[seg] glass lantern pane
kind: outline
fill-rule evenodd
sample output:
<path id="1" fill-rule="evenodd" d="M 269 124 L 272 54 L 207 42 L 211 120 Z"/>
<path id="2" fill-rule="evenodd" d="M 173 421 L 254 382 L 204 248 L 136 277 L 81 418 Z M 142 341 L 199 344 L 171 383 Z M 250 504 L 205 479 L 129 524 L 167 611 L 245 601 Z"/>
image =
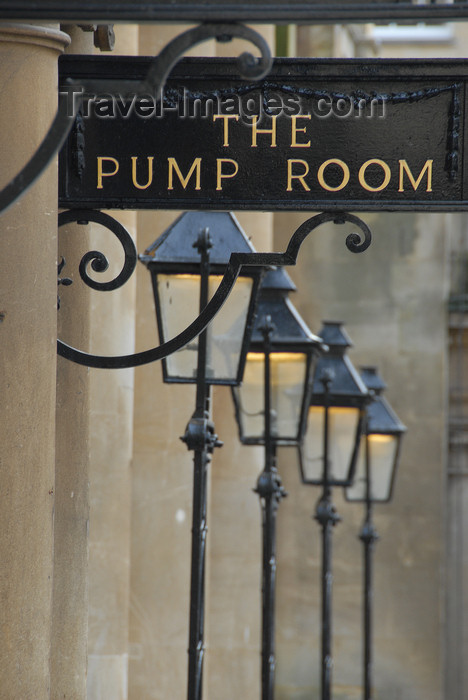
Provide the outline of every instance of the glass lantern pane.
<path id="1" fill-rule="evenodd" d="M 271 432 L 274 439 L 292 441 L 296 439 L 298 432 L 306 378 L 307 356 L 303 353 L 271 352 L 270 357 L 271 395 Z M 255 438 L 260 439 L 264 437 L 264 354 L 249 352 L 247 358 L 242 385 L 236 390 L 241 426 L 241 432 L 244 438 Z"/>
<path id="2" fill-rule="evenodd" d="M 264 354 L 249 352 L 247 355 L 242 384 L 234 389 L 237 401 L 241 436 L 244 438 L 262 438 L 264 433 Z"/>
<path id="3" fill-rule="evenodd" d="M 354 448 L 360 415 L 358 408 L 329 407 L 329 477 L 331 481 L 345 482 L 347 479 Z M 326 410 L 320 406 L 311 406 L 309 410 L 307 428 L 302 451 L 302 461 L 305 480 L 317 481 L 322 482 L 323 478 L 324 415 Z"/>
<path id="4" fill-rule="evenodd" d="M 370 471 L 371 483 L 370 496 L 373 501 L 388 501 L 390 494 L 393 470 L 398 442 L 396 436 L 373 434 L 368 436 L 369 442 Z M 346 499 L 364 501 L 366 498 L 365 444 L 365 437 L 362 436 L 354 481 L 353 485 L 346 489 Z"/>
<path id="5" fill-rule="evenodd" d="M 242 346 L 253 281 L 251 278 L 239 277 L 223 307 L 208 326 L 207 359 L 207 380 L 226 381 L 235 381 L 238 369 L 239 357 Z M 199 314 L 200 276 L 187 274 L 173 275 L 158 274 L 158 290 L 163 317 L 162 322 L 164 340 L 169 340 L 186 328 Z M 171 377 L 192 380 L 196 380 L 198 337 L 177 352 L 167 357 L 166 362 L 167 371 Z M 209 275 L 209 299 L 213 296 L 222 278 L 218 275 Z"/>
<path id="6" fill-rule="evenodd" d="M 299 426 L 303 396 L 305 389 L 307 357 L 302 353 L 271 353 L 270 357 L 271 361 L 271 430 L 274 437 L 293 440 L 297 437 Z"/>

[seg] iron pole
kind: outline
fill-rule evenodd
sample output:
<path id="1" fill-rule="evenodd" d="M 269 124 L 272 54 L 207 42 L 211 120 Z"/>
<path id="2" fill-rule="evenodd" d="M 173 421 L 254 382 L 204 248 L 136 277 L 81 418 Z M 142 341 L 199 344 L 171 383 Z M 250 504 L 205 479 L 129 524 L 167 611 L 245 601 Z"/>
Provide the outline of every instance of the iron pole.
<path id="1" fill-rule="evenodd" d="M 362 529 L 359 537 L 363 543 L 364 557 L 363 586 L 363 700 L 372 700 L 373 690 L 372 680 L 373 662 L 372 646 L 373 646 L 372 624 L 373 602 L 373 557 L 374 545 L 379 536 L 373 524 L 373 509 L 369 446 L 369 441 L 366 434 L 365 449 L 366 495 L 366 513 Z"/>
<path id="2" fill-rule="evenodd" d="M 324 388 L 324 440 L 323 463 L 323 490 L 322 495 L 317 504 L 315 518 L 322 527 L 321 617 L 321 700 L 330 700 L 331 696 L 332 670 L 333 663 L 332 652 L 332 586 L 333 582 L 332 567 L 332 528 L 341 520 L 331 500 L 331 492 L 329 467 L 329 389 L 332 379 L 330 373 L 325 373 L 322 381 Z"/>
<path id="3" fill-rule="evenodd" d="M 286 494 L 276 467 L 276 447 L 272 437 L 271 418 L 271 376 L 270 353 L 270 337 L 274 329 L 270 317 L 266 317 L 262 330 L 264 337 L 264 426 L 265 460 L 264 469 L 258 479 L 255 491 L 259 495 L 262 512 L 262 638 L 261 661 L 261 694 L 262 700 L 274 700 L 275 665 L 275 605 L 276 583 L 276 528 L 277 512 L 280 501 Z"/>
<path id="4" fill-rule="evenodd" d="M 191 578 L 190 593 L 188 664 L 188 675 L 187 696 L 188 700 L 201 700 L 203 692 L 204 624 L 205 592 L 205 573 L 207 518 L 207 478 L 208 467 L 214 447 L 221 446 L 209 417 L 210 387 L 206 381 L 207 351 L 207 330 L 200 334 L 198 342 L 196 398 L 195 410 L 182 438 L 189 450 L 193 450 L 194 456 L 192 527 Z M 200 254 L 200 312 L 204 309 L 208 302 L 209 268 L 209 249 L 211 245 L 208 229 L 204 229 L 194 245 Z"/>

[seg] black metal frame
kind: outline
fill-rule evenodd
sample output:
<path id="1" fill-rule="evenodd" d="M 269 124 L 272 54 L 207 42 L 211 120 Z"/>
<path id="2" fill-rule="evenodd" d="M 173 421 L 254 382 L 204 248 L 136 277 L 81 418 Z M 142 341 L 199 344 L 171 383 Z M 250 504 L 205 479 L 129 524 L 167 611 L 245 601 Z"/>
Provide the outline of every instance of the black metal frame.
<path id="1" fill-rule="evenodd" d="M 300 440 L 305 428 L 307 417 L 307 409 L 310 398 L 310 393 L 305 392 L 303 398 L 301 409 L 301 418 L 297 435 L 293 437 L 287 438 L 282 437 L 274 441 L 276 446 L 296 446 Z M 239 437 L 242 444 L 247 445 L 265 445 L 265 438 L 261 438 L 245 436 L 240 433 Z M 239 402 L 233 392 L 236 421 L 239 426 L 241 425 L 240 410 Z M 309 375 L 313 358 L 311 354 L 307 354 L 306 361 L 305 375 Z M 290 352 L 291 348 L 284 344 L 275 346 L 275 352 Z M 250 350 L 255 351 L 250 345 Z"/>
<path id="2" fill-rule="evenodd" d="M 200 265 L 183 259 L 182 251 L 177 251 L 177 260 L 167 261 L 168 252 L 161 259 L 158 255 L 158 246 L 163 238 L 168 238 L 171 234 L 172 230 L 185 215 L 184 214 L 138 258 L 146 265 L 151 274 L 156 310 L 162 306 L 157 278 L 159 272 L 167 274 L 200 274 Z M 206 383 L 211 385 L 231 385 L 236 386 L 241 382 L 244 371 L 246 356 L 254 324 L 258 290 L 263 273 L 263 266 L 252 265 L 239 268 L 238 277 L 249 277 L 252 281 L 252 288 L 243 340 L 240 351 L 241 360 L 238 365 L 236 376 L 231 380 L 205 376 Z M 226 262 L 232 251 L 226 244 L 230 241 L 226 241 L 215 257 L 212 250 L 209 254 L 209 274 L 222 277 L 226 269 Z M 198 379 L 189 380 L 185 377 L 178 377 L 169 373 L 165 356 L 162 360 L 163 378 L 166 383 L 197 383 Z M 162 314 L 156 312 L 160 343 L 164 341 L 165 336 L 162 318 Z M 229 216 L 236 227 L 241 228 L 232 213 L 223 212 L 222 216 Z M 211 244 L 209 226 L 206 230 L 207 239 L 204 244 Z M 204 212 L 203 214 L 208 220 L 213 214 Z M 192 247 L 196 248 L 199 242 L 195 242 Z M 205 308 L 205 304 L 200 307 L 200 312 Z M 212 230 L 213 235 L 221 232 Z M 253 252 L 253 248 L 249 243 L 249 247 Z M 223 257 L 223 263 L 219 261 Z M 203 237 L 202 231 L 199 235 Z"/>
<path id="3" fill-rule="evenodd" d="M 353 452 L 350 458 L 348 470 L 346 478 L 333 477 L 327 470 L 327 482 L 329 486 L 338 486 L 345 487 L 352 484 L 354 477 L 362 432 L 365 420 L 365 408 L 369 398 L 367 391 L 357 371 L 345 351 L 351 344 L 339 330 L 340 339 L 337 345 L 327 330 L 327 326 L 338 326 L 342 324 L 326 321 L 320 333 L 323 337 L 324 342 L 330 346 L 329 352 L 320 359 L 315 375 L 310 403 L 311 407 L 324 407 L 325 420 L 328 424 L 328 413 L 330 408 L 353 408 L 359 411 L 358 420 L 356 424 Z M 303 459 L 302 448 L 298 449 L 300 473 L 303 483 L 308 485 L 323 486 L 324 477 L 311 478 L 306 475 Z M 325 474 L 325 461 L 328 469 L 328 458 L 324 459 L 324 469 L 322 473 Z"/>
<path id="4" fill-rule="evenodd" d="M 415 4 L 409 0 L 332 0 L 327 3 L 323 0 L 295 0 L 290 4 L 268 0 L 255 0 L 249 3 L 237 3 L 233 0 L 223 2 L 219 0 L 191 3 L 178 0 L 174 3 L 155 0 L 135 4 L 130 0 L 121 0 L 111 6 L 104 0 L 69 1 L 66 5 L 56 0 L 48 0 L 39 6 L 36 0 L 0 0 L 0 18 L 14 20 L 46 20 L 65 21 L 69 23 L 110 22 L 163 22 L 232 21 L 274 23 L 332 23 L 405 21 L 420 22 L 427 20 L 434 21 L 456 21 L 468 18 L 468 3 L 464 0 L 457 0 L 453 4 L 446 2 L 439 3 Z"/>
<path id="5" fill-rule="evenodd" d="M 289 298 L 287 293 L 297 290 L 295 286 L 281 268 L 277 270 L 270 270 L 264 278 L 259 291 L 257 306 L 257 321 L 253 330 L 248 352 L 266 354 L 266 343 L 264 333 L 266 318 L 270 318 L 272 324 L 268 339 L 268 354 L 281 352 L 306 355 L 304 386 L 300 411 L 300 417 L 295 435 L 276 435 L 272 438 L 276 446 L 297 446 L 301 441 L 305 431 L 312 390 L 311 365 L 317 354 L 325 349 L 319 337 L 312 335 Z M 233 389 L 232 394 L 240 442 L 245 445 L 265 445 L 266 435 L 249 436 L 244 433 L 243 426 L 240 389 Z"/>

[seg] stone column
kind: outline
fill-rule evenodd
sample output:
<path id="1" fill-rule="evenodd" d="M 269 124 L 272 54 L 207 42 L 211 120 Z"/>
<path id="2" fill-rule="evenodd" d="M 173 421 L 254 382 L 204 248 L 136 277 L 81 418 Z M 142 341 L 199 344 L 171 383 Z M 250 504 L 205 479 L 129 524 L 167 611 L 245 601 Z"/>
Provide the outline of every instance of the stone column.
<path id="1" fill-rule="evenodd" d="M 0 657 L 1 697 L 10 700 L 47 700 L 50 696 L 49 667 L 52 593 L 55 435 L 56 327 L 57 271 L 56 261 L 57 171 L 54 162 L 30 190 L 0 218 L 0 298 L 2 359 L 0 417 L 2 428 L 1 462 L 0 553 Z M 0 186 L 4 186 L 31 157 L 45 134 L 55 112 L 57 103 L 57 56 L 70 40 L 54 25 L 2 24 L 0 28 L 0 90 L 2 97 L 0 140 L 1 161 Z"/>
<path id="2" fill-rule="evenodd" d="M 128 638 L 131 494 L 131 462 L 133 435 L 133 369 L 107 370 L 93 368 L 90 373 L 90 486 L 88 667 L 87 700 L 126 700 L 128 683 Z M 121 288 L 109 293 L 91 291 L 91 352 L 103 355 L 124 355 L 134 353 L 135 281 L 135 276 Z M 122 248 L 111 232 L 96 225 L 92 225 L 92 248 L 103 252 L 110 259 L 109 277 L 114 278 L 121 268 Z M 133 55 L 137 52 L 138 27 L 133 26 L 115 25 L 115 54 Z M 132 236 L 136 236 L 136 213 L 129 211 L 122 212 L 108 211 L 110 215 L 117 219 L 125 226 Z M 102 282 L 106 275 L 98 275 Z"/>
<path id="3" fill-rule="evenodd" d="M 86 699 L 88 607 L 88 536 L 89 512 L 89 369 L 59 357 L 57 363 L 56 454 L 54 540 L 54 570 L 51 667 L 51 699 L 61 700 L 65 697 L 80 700 Z M 85 250 L 88 239 L 87 228 L 75 223 L 59 228 L 58 245 L 59 260 L 66 260 L 60 277 L 70 277 L 74 281 L 71 287 L 60 286 L 58 292 L 62 303 L 58 316 L 58 337 L 69 344 L 84 351 L 89 351 L 90 320 L 89 315 L 89 289 L 81 282 L 78 272 L 78 263 Z M 70 37 L 71 43 L 65 52 L 79 54 L 94 53 L 93 34 L 74 26 L 66 26 L 62 28 Z"/>

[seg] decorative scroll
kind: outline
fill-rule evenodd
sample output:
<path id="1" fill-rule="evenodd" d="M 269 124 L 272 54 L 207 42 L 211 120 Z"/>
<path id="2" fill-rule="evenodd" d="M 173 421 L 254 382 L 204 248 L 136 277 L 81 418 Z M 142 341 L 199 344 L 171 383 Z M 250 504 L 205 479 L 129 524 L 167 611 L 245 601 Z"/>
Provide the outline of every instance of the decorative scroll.
<path id="1" fill-rule="evenodd" d="M 101 273 L 108 269 L 109 264 L 105 255 L 98 251 L 89 251 L 82 258 L 79 267 L 80 275 L 84 283 L 91 288 L 100 291 L 111 291 L 117 289 L 127 282 L 135 270 L 137 259 L 137 253 L 133 239 L 123 225 L 111 216 L 97 210 L 70 210 L 59 214 L 58 221 L 59 227 L 72 222 L 76 222 L 86 226 L 90 221 L 100 224 L 110 230 L 118 239 L 123 247 L 124 255 L 124 263 L 121 271 L 114 279 L 106 282 L 98 282 L 89 276 L 87 270 L 89 264 L 94 272 Z"/>
<path id="2" fill-rule="evenodd" d="M 170 340 L 155 348 L 130 355 L 118 356 L 101 356 L 85 353 L 58 340 L 57 348 L 58 354 L 81 365 L 111 369 L 134 367 L 162 359 L 185 346 L 202 332 L 222 307 L 233 287 L 242 266 L 278 266 L 295 265 L 300 248 L 303 242 L 311 232 L 324 223 L 331 222 L 338 224 L 350 223 L 358 227 L 361 233 L 352 233 L 346 237 L 346 246 L 351 252 L 358 253 L 365 251 L 371 243 L 371 233 L 369 227 L 358 216 L 342 212 L 338 213 L 326 212 L 314 216 L 305 221 L 294 233 L 284 253 L 232 253 L 224 275 L 217 290 L 203 311 L 185 330 Z M 106 220 L 113 218 L 98 212 L 81 210 L 65 212 L 68 221 L 87 220 L 96 221 L 93 215 L 105 216 Z M 101 285 L 95 289 L 102 289 Z"/>

